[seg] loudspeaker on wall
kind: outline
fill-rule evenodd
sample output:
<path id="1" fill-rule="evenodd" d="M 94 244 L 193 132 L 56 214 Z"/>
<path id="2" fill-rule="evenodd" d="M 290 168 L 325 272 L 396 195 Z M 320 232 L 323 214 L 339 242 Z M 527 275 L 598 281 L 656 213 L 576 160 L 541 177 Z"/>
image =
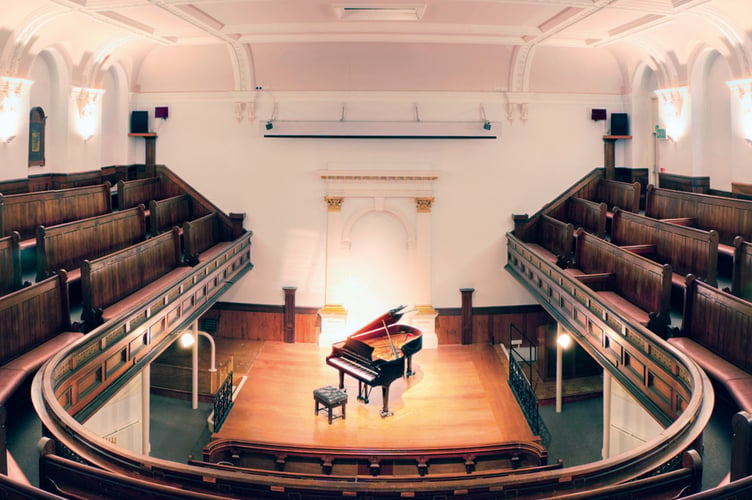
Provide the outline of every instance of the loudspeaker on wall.
<path id="1" fill-rule="evenodd" d="M 628 113 L 611 113 L 611 135 L 618 136 L 629 136 L 629 128 Z"/>
<path id="2" fill-rule="evenodd" d="M 131 115 L 130 128 L 130 133 L 149 133 L 148 124 L 148 111 L 132 111 Z"/>

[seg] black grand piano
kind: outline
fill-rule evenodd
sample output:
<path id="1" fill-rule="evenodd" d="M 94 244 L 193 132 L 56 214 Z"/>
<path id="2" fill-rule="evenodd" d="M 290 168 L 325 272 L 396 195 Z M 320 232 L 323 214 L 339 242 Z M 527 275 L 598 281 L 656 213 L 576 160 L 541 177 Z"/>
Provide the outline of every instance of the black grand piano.
<path id="1" fill-rule="evenodd" d="M 388 408 L 389 386 L 395 380 L 405 375 L 409 377 L 412 373 L 412 356 L 422 348 L 422 331 L 409 326 L 397 324 L 405 312 L 405 306 L 400 306 L 389 311 L 363 327 L 342 341 L 333 344 L 331 353 L 326 359 L 326 363 L 339 370 L 339 388 L 344 389 L 344 375 L 348 374 L 358 380 L 359 393 L 358 399 L 368 404 L 371 389 L 376 386 L 382 386 L 383 401 L 382 418 L 391 415 Z"/>

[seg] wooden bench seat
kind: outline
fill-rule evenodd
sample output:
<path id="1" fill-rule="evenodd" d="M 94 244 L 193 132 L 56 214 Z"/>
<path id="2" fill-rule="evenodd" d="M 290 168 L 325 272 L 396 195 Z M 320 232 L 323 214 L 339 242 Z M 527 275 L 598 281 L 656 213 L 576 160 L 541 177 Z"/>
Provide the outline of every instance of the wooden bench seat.
<path id="1" fill-rule="evenodd" d="M 694 360 L 712 378 L 724 386 L 741 410 L 752 411 L 752 374 L 742 370 L 688 337 L 675 337 L 668 339 L 668 342 Z"/>
<path id="2" fill-rule="evenodd" d="M 681 329 L 675 329 L 669 343 L 686 354 L 700 365 L 710 377 L 724 386 L 741 410 L 752 411 L 752 350 L 748 349 L 750 330 L 752 326 L 752 303 L 748 302 L 709 285 L 697 279 L 691 274 L 686 277 L 686 289 Z"/>
<path id="3" fill-rule="evenodd" d="M 61 332 L 49 340 L 0 366 L 0 405 L 4 405 L 12 395 L 23 383 L 28 377 L 32 375 L 53 355 L 82 337 L 84 333 L 71 331 L 72 332 Z"/>
<path id="4" fill-rule="evenodd" d="M 158 295 L 160 291 L 166 289 L 183 279 L 192 272 L 189 267 L 178 267 L 139 289 L 139 290 L 108 306 L 102 309 L 102 320 L 105 322 L 138 307 L 144 303 L 144 298 Z"/>
<path id="5" fill-rule="evenodd" d="M 666 333 L 666 328 L 670 321 L 671 289 L 672 270 L 670 265 L 657 263 L 642 256 L 625 250 L 620 247 L 586 232 L 580 228 L 575 233 L 575 263 L 573 267 L 583 272 L 578 276 L 572 268 L 566 271 L 585 284 L 622 311 L 628 313 L 638 321 L 663 337 Z"/>

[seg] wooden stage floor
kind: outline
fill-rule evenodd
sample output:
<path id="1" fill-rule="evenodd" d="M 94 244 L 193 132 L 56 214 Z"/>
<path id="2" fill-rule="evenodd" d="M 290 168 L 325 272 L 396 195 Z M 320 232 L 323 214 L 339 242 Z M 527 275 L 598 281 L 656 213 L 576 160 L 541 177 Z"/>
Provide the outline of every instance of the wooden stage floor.
<path id="1" fill-rule="evenodd" d="M 313 390 L 321 386 L 338 384 L 338 371 L 324 362 L 332 348 L 321 348 L 313 344 L 292 344 L 267 342 L 243 342 L 248 368 L 247 377 L 223 426 L 212 437 L 244 440 L 252 442 L 327 447 L 393 449 L 482 446 L 514 441 L 536 441 L 507 383 L 508 365 L 504 354 L 491 345 L 441 346 L 435 349 L 423 349 L 413 357 L 414 376 L 395 380 L 390 387 L 389 408 L 395 415 L 383 418 L 379 415 L 382 405 L 381 387 L 374 387 L 368 405 L 357 400 L 357 381 L 349 376 L 344 377 L 348 398 L 346 419 L 335 419 L 330 426 L 325 411 L 314 414 Z"/>

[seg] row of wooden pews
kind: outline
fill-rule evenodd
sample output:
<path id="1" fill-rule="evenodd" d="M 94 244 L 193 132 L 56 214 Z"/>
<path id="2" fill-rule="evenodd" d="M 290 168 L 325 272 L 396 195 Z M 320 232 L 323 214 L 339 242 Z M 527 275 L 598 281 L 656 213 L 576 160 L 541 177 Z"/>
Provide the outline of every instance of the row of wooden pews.
<path id="1" fill-rule="evenodd" d="M 661 321 L 647 323 L 674 347 L 698 363 L 728 394 L 747 422 L 752 414 L 752 344 L 749 340 L 752 320 L 752 200 L 712 194 L 645 186 L 645 215 L 636 210 L 611 206 L 602 191 L 604 185 L 614 186 L 615 181 L 596 180 L 589 188 L 575 187 L 532 218 L 515 216 L 515 233 L 528 243 L 530 250 L 556 257 L 555 262 L 598 294 L 612 308 L 646 325 L 646 314 Z M 600 209 L 583 210 L 587 205 L 580 196 L 588 196 L 591 206 L 606 203 L 609 209 L 607 231 L 602 236 L 591 220 Z M 752 456 L 747 448 L 732 467 L 732 476 L 736 479 L 752 474 Z M 648 261 L 665 269 L 661 279 L 647 279 Z M 629 184 L 624 182 L 623 191 L 627 191 Z M 533 229 L 546 226 L 546 231 Z M 667 295 L 667 286 L 674 291 Z"/>
<path id="2" fill-rule="evenodd" d="M 240 272 L 250 266 L 250 244 L 236 245 L 242 234 L 242 214 L 226 216 L 205 200 L 197 201 L 173 180 L 164 181 L 161 176 L 146 179 L 120 180 L 113 191 L 109 182 L 62 189 L 30 191 L 19 182 L 9 181 L 0 184 L 1 188 L 14 187 L 20 192 L 6 196 L 0 194 L 0 231 L 6 236 L 0 237 L 0 320 L 4 326 L 0 335 L 0 474 L 8 473 L 5 432 L 6 404 L 46 360 L 99 325 L 120 314 L 131 313 L 162 292 L 180 283 L 181 289 L 208 279 L 209 268 L 200 270 L 203 277 L 191 278 L 192 272 L 209 259 L 225 259 L 223 253 L 232 247 L 233 267 L 221 275 Z M 128 208 L 118 207 L 118 195 L 124 194 L 132 199 L 145 197 L 160 225 L 155 235 L 150 234 L 148 212 L 142 202 Z M 227 285 L 218 277 L 200 293 L 203 299 L 192 299 L 191 306 L 183 305 L 185 311 L 202 307 L 213 290 L 225 289 Z M 150 314 L 157 314 L 161 304 L 168 305 L 163 297 L 150 307 Z M 36 272 L 35 284 L 23 280 L 32 270 Z M 213 268 L 215 273 L 225 265 L 218 261 Z M 82 323 L 75 317 L 80 307 Z M 76 285 L 75 294 L 70 292 L 70 285 Z M 92 181 L 102 177 L 86 175 Z M 80 302 L 71 303 L 71 296 Z"/>

